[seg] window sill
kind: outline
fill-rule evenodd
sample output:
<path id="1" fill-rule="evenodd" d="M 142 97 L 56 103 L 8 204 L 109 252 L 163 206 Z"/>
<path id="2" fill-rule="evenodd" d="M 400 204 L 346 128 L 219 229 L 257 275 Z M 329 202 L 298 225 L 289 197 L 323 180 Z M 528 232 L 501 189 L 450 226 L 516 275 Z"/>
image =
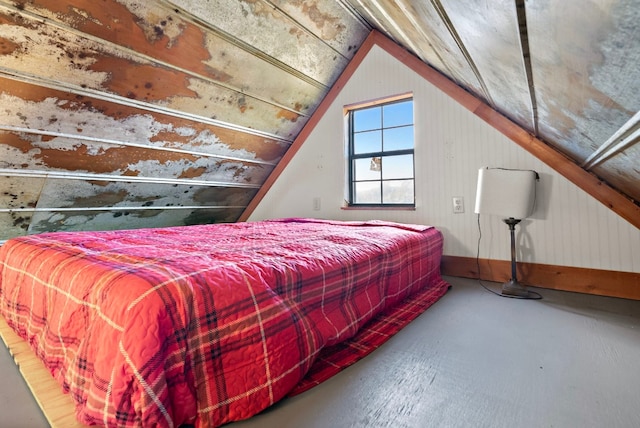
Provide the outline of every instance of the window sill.
<path id="1" fill-rule="evenodd" d="M 414 211 L 417 209 L 414 207 L 396 207 L 388 206 L 390 207 L 382 206 L 342 206 L 340 210 L 352 211 L 368 210 L 389 211 Z"/>

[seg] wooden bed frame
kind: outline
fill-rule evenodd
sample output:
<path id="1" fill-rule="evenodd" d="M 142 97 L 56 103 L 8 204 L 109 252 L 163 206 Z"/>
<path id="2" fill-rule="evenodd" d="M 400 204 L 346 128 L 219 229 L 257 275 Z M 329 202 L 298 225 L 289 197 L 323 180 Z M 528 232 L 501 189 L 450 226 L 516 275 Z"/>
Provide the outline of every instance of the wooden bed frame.
<path id="1" fill-rule="evenodd" d="M 9 327 L 4 319 L 0 316 L 0 336 L 8 349 L 25 381 L 48 422 L 52 428 L 81 428 L 86 426 L 78 422 L 75 416 L 75 404 L 70 396 L 62 391 L 60 385 L 52 376 L 41 360 L 35 354 L 27 342 L 20 337 Z"/>

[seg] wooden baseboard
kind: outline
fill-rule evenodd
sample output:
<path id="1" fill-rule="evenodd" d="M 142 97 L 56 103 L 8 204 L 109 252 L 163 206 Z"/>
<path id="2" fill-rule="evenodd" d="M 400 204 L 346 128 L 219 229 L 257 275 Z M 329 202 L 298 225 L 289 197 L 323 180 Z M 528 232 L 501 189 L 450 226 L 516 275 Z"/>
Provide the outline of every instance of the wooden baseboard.
<path id="1" fill-rule="evenodd" d="M 544 288 L 623 298 L 636 300 L 640 300 L 640 273 L 635 273 L 540 264 L 517 262 L 517 280 L 526 285 Z M 511 276 L 511 261 L 482 259 L 478 261 L 474 258 L 451 256 L 442 256 L 441 270 L 443 275 L 471 278 L 478 278 L 478 263 L 481 271 L 481 279 L 489 281 L 502 282 L 508 281 Z"/>

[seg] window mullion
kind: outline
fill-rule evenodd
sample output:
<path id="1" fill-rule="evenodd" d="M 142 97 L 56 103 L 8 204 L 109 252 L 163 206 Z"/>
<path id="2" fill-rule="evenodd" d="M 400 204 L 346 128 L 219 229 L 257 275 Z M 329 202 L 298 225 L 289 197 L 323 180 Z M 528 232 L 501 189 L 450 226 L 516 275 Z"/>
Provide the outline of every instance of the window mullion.
<path id="1" fill-rule="evenodd" d="M 355 154 L 352 155 L 352 159 L 359 159 L 373 157 L 385 157 L 403 155 L 410 154 L 414 154 L 414 149 L 404 149 L 402 150 L 384 152 L 384 151 L 379 152 L 375 152 Z"/>

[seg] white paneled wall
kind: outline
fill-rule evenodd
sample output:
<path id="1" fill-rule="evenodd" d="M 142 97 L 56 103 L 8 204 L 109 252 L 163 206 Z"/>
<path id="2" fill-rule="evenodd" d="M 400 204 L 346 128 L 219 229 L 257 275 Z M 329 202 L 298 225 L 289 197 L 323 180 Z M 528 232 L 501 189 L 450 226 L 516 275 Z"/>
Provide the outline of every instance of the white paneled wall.
<path id="1" fill-rule="evenodd" d="M 476 257 L 479 233 L 477 215 L 473 213 L 478 169 L 485 166 L 536 170 L 540 175 L 537 205 L 533 217 L 517 225 L 518 259 L 526 262 L 631 272 L 640 272 L 640 230 L 615 214 L 570 182 L 375 45 L 371 51 L 285 170 L 250 217 L 250 221 L 282 217 L 312 217 L 345 220 L 380 219 L 437 226 L 445 235 L 445 256 Z M 414 101 L 416 148 L 416 188 L 417 206 L 415 211 L 342 210 L 345 185 L 345 147 L 343 105 L 413 91 Z M 484 216 L 479 219 L 482 235 L 479 257 L 502 260 L 510 260 L 509 230 L 499 218 Z M 464 198 L 465 213 L 452 214 L 452 199 L 456 195 Z M 314 210 L 314 198 L 320 198 L 320 210 Z"/>

